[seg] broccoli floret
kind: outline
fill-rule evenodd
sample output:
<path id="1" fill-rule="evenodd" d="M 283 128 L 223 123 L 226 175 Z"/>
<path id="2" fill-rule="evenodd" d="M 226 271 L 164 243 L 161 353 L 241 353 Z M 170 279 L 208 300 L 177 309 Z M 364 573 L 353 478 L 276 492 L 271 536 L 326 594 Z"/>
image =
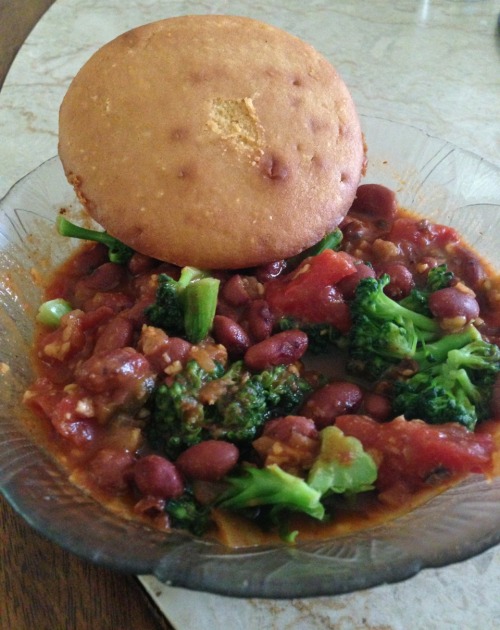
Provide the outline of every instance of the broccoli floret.
<path id="1" fill-rule="evenodd" d="M 426 344 L 414 353 L 413 360 L 418 363 L 420 371 L 439 363 L 445 362 L 452 351 L 462 349 L 468 344 L 482 339 L 478 330 L 472 325 L 468 325 L 465 329 L 459 332 L 446 335 L 434 342 Z"/>
<path id="2" fill-rule="evenodd" d="M 211 433 L 213 437 L 226 439 L 235 442 L 249 442 L 255 438 L 258 431 L 268 419 L 289 413 L 297 409 L 311 389 L 307 381 L 299 377 L 295 371 L 285 366 L 277 366 L 259 373 L 251 374 L 243 368 L 243 363 L 240 361 L 233 364 L 220 380 L 222 385 L 221 394 L 214 403 L 206 408 L 205 417 L 211 420 Z"/>
<path id="3" fill-rule="evenodd" d="M 151 401 L 151 416 L 150 421 L 146 428 L 147 437 L 151 445 L 171 457 L 177 456 L 180 452 L 188 447 L 208 438 L 208 434 L 204 424 L 204 405 L 199 399 L 200 391 L 205 384 L 222 376 L 224 369 L 221 364 L 216 363 L 213 371 L 209 372 L 201 367 L 196 361 L 190 360 L 186 365 L 183 370 L 176 374 L 170 384 L 164 383 L 158 386 L 153 393 Z"/>
<path id="4" fill-rule="evenodd" d="M 424 288 L 416 288 L 412 290 L 408 296 L 400 300 L 399 304 L 416 312 L 431 316 L 431 312 L 428 305 L 428 301 L 430 294 L 438 290 L 449 287 L 454 277 L 453 272 L 449 271 L 446 264 L 442 264 L 431 269 L 428 274 Z"/>
<path id="5" fill-rule="evenodd" d="M 80 227 L 70 222 L 61 215 L 58 215 L 56 222 L 57 229 L 60 235 L 84 240 L 97 242 L 105 245 L 108 249 L 109 260 L 114 263 L 123 264 L 127 264 L 134 253 L 134 250 L 117 239 L 113 237 L 104 231 L 98 231 Z"/>
<path id="6" fill-rule="evenodd" d="M 325 516 L 325 509 L 321 499 L 333 493 L 344 494 L 354 494 L 372 489 L 377 476 L 377 468 L 371 456 L 364 451 L 360 442 L 355 438 L 346 436 L 337 427 L 327 427 L 321 433 L 321 449 L 306 480 L 286 472 L 276 464 L 260 468 L 247 465 L 243 466 L 243 474 L 229 476 L 224 479 L 230 486 L 218 500 L 217 505 L 225 509 L 242 511 L 248 513 L 249 509 L 262 505 L 265 509 L 253 515 L 262 525 L 268 523 L 278 527 L 282 538 L 292 542 L 297 534 L 288 530 L 287 520 L 291 512 L 302 512 L 321 521 Z"/>
<path id="7" fill-rule="evenodd" d="M 308 337 L 308 350 L 314 354 L 322 354 L 331 350 L 334 345 L 342 345 L 343 336 L 338 329 L 331 325 L 326 323 L 311 323 L 303 322 L 291 317 L 283 317 L 276 323 L 280 330 L 301 329 Z"/>
<path id="8" fill-rule="evenodd" d="M 152 397 L 152 411 L 147 434 L 152 445 L 170 457 L 175 456 L 184 449 L 205 439 L 224 439 L 239 443 L 251 442 L 268 419 L 290 413 L 297 409 L 311 390 L 311 386 L 290 367 L 277 366 L 259 373 L 249 373 L 240 361 L 235 363 L 226 371 L 219 365 L 214 372 L 208 373 L 194 361 L 189 361 L 184 369 L 172 378 L 171 382 L 160 385 Z"/>
<path id="9" fill-rule="evenodd" d="M 229 476 L 224 479 L 229 485 L 228 489 L 224 492 L 217 503 L 218 507 L 230 510 L 240 510 L 244 511 L 257 506 L 266 506 L 270 509 L 259 516 L 264 520 L 278 526 L 283 538 L 289 542 L 293 541 L 298 532 L 288 532 L 287 519 L 290 512 L 302 512 L 321 521 L 326 513 L 321 501 L 321 493 L 313 488 L 301 478 L 286 472 L 275 463 L 263 468 L 259 468 L 247 465 L 243 467 L 243 474 Z"/>
<path id="10" fill-rule="evenodd" d="M 191 491 L 187 490 L 182 496 L 176 499 L 172 499 L 167 502 L 165 509 L 170 518 L 170 523 L 172 527 L 187 530 L 195 536 L 200 536 L 205 534 L 211 523 L 210 516 L 211 510 L 209 506 L 203 505 L 196 500 Z"/>
<path id="11" fill-rule="evenodd" d="M 495 376 L 500 370 L 500 351 L 497 346 L 479 339 L 449 351 L 446 360 L 435 364 L 431 363 L 407 380 L 395 383 L 395 396 L 393 402 L 393 409 L 396 414 L 404 414 L 407 419 L 419 418 L 433 424 L 439 424 L 447 422 L 458 422 L 472 431 L 478 422 L 490 416 L 490 403 Z"/>
<path id="12" fill-rule="evenodd" d="M 372 457 L 365 452 L 360 441 L 353 437 L 345 436 L 341 430 L 334 426 L 328 426 L 320 432 L 321 447 L 320 452 L 309 472 L 307 480 L 309 485 L 320 492 L 324 496 L 332 493 L 343 494 L 353 494 L 367 491 L 372 489 L 377 477 L 377 467 Z"/>
<path id="13" fill-rule="evenodd" d="M 372 380 L 379 378 L 385 370 L 405 359 L 410 359 L 426 344 L 440 338 L 440 324 L 432 318 L 404 307 L 385 294 L 383 289 L 390 281 L 390 277 L 385 274 L 378 279 L 372 278 L 363 278 L 358 285 L 354 299 L 350 307 L 353 322 L 349 336 L 349 358 L 346 366 L 350 372 L 368 377 Z"/>
<path id="14" fill-rule="evenodd" d="M 156 291 L 155 302 L 146 308 L 145 313 L 149 323 L 165 330 L 172 336 L 177 336 L 185 333 L 184 324 L 183 311 L 177 288 L 177 282 L 165 273 L 158 276 L 158 286 Z"/>
<path id="15" fill-rule="evenodd" d="M 208 272 L 202 271 L 193 267 L 184 267 L 181 272 L 179 280 L 175 280 L 166 274 L 159 274 L 158 279 L 158 286 L 154 303 L 145 309 L 145 313 L 149 323 L 165 330 L 170 335 L 184 336 L 193 343 L 197 343 L 205 338 L 210 331 L 216 311 L 218 292 L 220 280 L 209 276 Z"/>

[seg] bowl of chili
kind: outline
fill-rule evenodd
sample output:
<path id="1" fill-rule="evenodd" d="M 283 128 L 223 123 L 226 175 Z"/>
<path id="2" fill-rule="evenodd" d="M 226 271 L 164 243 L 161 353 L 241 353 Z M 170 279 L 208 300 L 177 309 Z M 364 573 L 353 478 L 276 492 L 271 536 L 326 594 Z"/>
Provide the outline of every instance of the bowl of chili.
<path id="1" fill-rule="evenodd" d="M 123 571 L 153 575 L 173 585 L 232 596 L 286 598 L 338 594 L 406 579 L 427 567 L 439 567 L 469 558 L 500 542 L 500 433 L 494 418 L 481 424 L 478 435 L 489 434 L 492 453 L 487 480 L 476 461 L 461 478 L 442 484 L 442 472 L 433 468 L 424 501 L 408 495 L 404 502 L 393 501 L 391 509 L 378 518 L 373 511 L 352 511 L 347 519 L 340 515 L 336 526 L 311 526 L 292 543 L 265 536 L 250 546 L 245 538 L 238 540 L 238 524 L 223 521 L 226 541 L 194 535 L 175 527 L 168 530 L 135 516 L 129 498 L 110 497 L 105 488 L 86 485 L 76 464 L 75 445 L 88 434 L 85 422 L 65 424 L 63 407 L 55 446 L 33 408 L 22 402 L 36 378 L 40 336 L 35 324 L 39 305 L 57 284 L 52 273 L 74 253 L 75 242 L 58 236 L 53 225 L 62 208 L 66 216 L 80 218 L 81 210 L 58 159 L 53 157 L 17 183 L 0 203 L 0 371 L 0 482 L 3 495 L 31 526 L 58 544 L 91 561 Z M 416 128 L 375 117 L 361 117 L 368 147 L 368 167 L 364 183 L 384 186 L 395 193 L 399 207 L 408 212 L 391 225 L 391 238 L 381 238 L 387 216 L 365 221 L 362 214 L 343 225 L 344 243 L 352 255 L 357 250 L 370 251 L 371 263 L 381 270 L 390 258 L 390 243 L 399 245 L 398 263 L 408 267 L 439 251 L 473 287 L 489 283 L 479 302 L 490 300 L 489 308 L 482 306 L 482 327 L 496 344 L 500 335 L 499 284 L 495 269 L 499 265 L 495 226 L 500 222 L 500 168 Z M 419 436 L 418 454 L 404 466 L 418 468 L 430 448 L 426 433 Z M 283 310 L 283 290 L 269 289 L 269 298 Z M 303 315 L 311 297 L 303 285 L 299 293 L 310 297 L 298 302 Z M 353 433 L 362 443 L 368 428 L 359 420 L 359 431 Z M 385 441 L 396 439 L 385 417 Z M 157 506 L 146 506 L 140 516 L 158 513 Z M 63 383 L 66 364 L 52 378 Z M 463 245 L 451 247 L 457 233 L 464 239 Z M 61 431 L 80 438 L 61 441 Z M 394 483 L 386 495 L 394 499 Z M 308 286 L 317 292 L 313 277 Z M 48 406 L 61 400 L 49 397 Z M 365 414 L 343 414 L 361 418 Z"/>

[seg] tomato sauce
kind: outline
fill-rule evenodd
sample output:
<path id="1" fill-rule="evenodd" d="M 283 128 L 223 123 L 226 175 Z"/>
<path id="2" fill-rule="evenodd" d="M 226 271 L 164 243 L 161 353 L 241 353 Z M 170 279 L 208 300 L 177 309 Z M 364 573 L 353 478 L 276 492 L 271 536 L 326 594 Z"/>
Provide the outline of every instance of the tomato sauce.
<path id="1" fill-rule="evenodd" d="M 362 186 L 356 202 L 340 226 L 343 236 L 340 251 L 326 250 L 290 268 L 284 260 L 264 268 L 217 273 L 221 283 L 216 318 L 211 336 L 196 345 L 150 324 L 146 309 L 154 302 L 160 273 L 179 278 L 180 269 L 136 253 L 126 266 L 109 262 L 105 246 L 86 244 L 55 272 L 45 291 L 45 299 L 63 298 L 73 307 L 55 330 L 39 324 L 33 357 L 37 378 L 25 395 L 25 404 L 35 415 L 40 438 L 67 470 L 73 481 L 122 514 L 167 530 L 172 526 L 164 506 L 185 492 L 187 485 L 180 467 L 149 444 L 146 430 L 150 414 L 148 400 L 159 383 L 168 382 L 192 359 L 205 366 L 240 359 L 252 347 L 257 368 L 263 360 L 260 343 L 268 354 L 280 344 L 273 364 L 281 362 L 308 378 L 314 393 L 290 417 L 269 419 L 255 436 L 254 451 L 237 454 L 218 445 L 217 464 L 189 462 L 186 469 L 203 471 L 188 485 L 202 504 L 210 505 L 226 473 L 246 459 L 261 466 L 277 461 L 294 474 L 303 475 L 317 455 L 319 430 L 330 424 L 357 438 L 378 464 L 376 489 L 361 496 L 355 505 L 338 500 L 336 519 L 327 525 L 299 515 L 296 520 L 305 538 L 340 534 L 399 515 L 470 473 L 499 474 L 500 377 L 493 386 L 490 421 L 481 423 L 474 433 L 452 421 L 438 426 L 394 417 L 384 388 L 341 375 L 327 377 L 334 384 L 336 412 L 325 412 L 318 390 L 325 386 L 321 375 L 310 369 L 295 331 L 279 332 L 276 324 L 284 315 L 311 324 L 328 324 L 345 336 L 352 325 L 349 305 L 360 279 L 390 274 L 387 294 L 399 301 L 424 284 L 430 269 L 444 263 L 454 275 L 454 286 L 477 302 L 479 315 L 473 321 L 483 338 L 491 344 L 500 344 L 500 281 L 453 229 L 414 216 L 398 208 L 393 193 L 375 185 Z M 258 544 L 273 537 L 242 516 L 214 508 L 212 532 L 229 545 Z M 220 395 L 215 385 L 202 390 L 206 400 Z M 452 303 L 450 322 L 467 316 Z M 287 351 L 282 348 L 287 335 Z"/>

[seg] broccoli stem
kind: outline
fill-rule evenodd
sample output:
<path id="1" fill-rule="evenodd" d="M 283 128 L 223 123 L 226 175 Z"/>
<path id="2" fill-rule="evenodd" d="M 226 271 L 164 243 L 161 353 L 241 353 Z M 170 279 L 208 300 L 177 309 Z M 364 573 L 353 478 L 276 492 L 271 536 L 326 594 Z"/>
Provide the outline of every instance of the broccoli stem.
<path id="1" fill-rule="evenodd" d="M 58 328 L 64 315 L 72 310 L 72 306 L 65 300 L 61 298 L 57 298 L 52 300 L 47 301 L 40 305 L 36 318 L 37 321 L 42 324 L 54 328 Z"/>
<path id="2" fill-rule="evenodd" d="M 324 517 L 325 511 L 321 501 L 321 493 L 310 486 L 302 479 L 286 472 L 277 465 L 273 464 L 263 468 L 248 466 L 244 467 L 245 474 L 241 476 L 231 476 L 225 479 L 230 485 L 229 489 L 222 496 L 219 506 L 226 509 L 235 510 L 258 506 L 267 505 L 306 513 L 312 517 L 320 520 Z"/>
<path id="3" fill-rule="evenodd" d="M 189 266 L 186 266 L 182 268 L 180 276 L 177 282 L 177 290 L 180 294 L 192 281 L 199 280 L 210 276 L 207 271 L 201 270 L 197 268 Z"/>
<path id="4" fill-rule="evenodd" d="M 338 250 L 342 241 L 343 235 L 342 231 L 337 227 L 333 232 L 326 234 L 319 242 L 293 257 L 288 260 L 288 265 L 294 267 L 299 265 L 305 259 L 319 254 L 328 249 Z"/>
<path id="5" fill-rule="evenodd" d="M 399 318 L 411 321 L 420 331 L 435 334 L 440 331 L 439 323 L 435 320 L 429 317 L 406 308 L 388 296 L 383 291 L 379 291 L 375 299 L 371 303 L 367 305 L 367 311 L 382 319 L 387 319 L 389 314 L 393 318 Z"/>
<path id="6" fill-rule="evenodd" d="M 422 350 L 418 350 L 412 358 L 420 364 L 420 369 L 424 369 L 430 365 L 441 363 L 446 361 L 450 352 L 457 350 L 474 341 L 481 340 L 481 333 L 473 326 L 471 325 L 462 332 L 446 335 L 437 341 L 425 345 Z"/>
<path id="7" fill-rule="evenodd" d="M 81 227 L 76 225 L 65 219 L 62 215 L 58 215 L 56 222 L 58 233 L 63 236 L 101 243 L 108 248 L 109 260 L 114 263 L 123 264 L 127 263 L 133 255 L 134 250 L 104 231 L 98 231 Z"/>
<path id="8" fill-rule="evenodd" d="M 199 280 L 190 281 L 182 292 L 182 298 L 184 306 L 184 324 L 187 338 L 194 343 L 198 343 L 206 337 L 211 329 L 216 310 L 218 293 L 220 282 L 218 279 L 211 277 L 206 277 Z"/>

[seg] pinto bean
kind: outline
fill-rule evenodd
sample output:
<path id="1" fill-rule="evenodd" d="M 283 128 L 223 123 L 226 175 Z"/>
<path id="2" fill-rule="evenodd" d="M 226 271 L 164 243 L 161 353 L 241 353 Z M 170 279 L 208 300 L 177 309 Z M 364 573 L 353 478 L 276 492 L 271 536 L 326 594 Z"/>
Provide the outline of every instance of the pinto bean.
<path id="1" fill-rule="evenodd" d="M 362 279 L 369 277 L 375 277 L 375 272 L 371 266 L 361 263 L 356 265 L 356 270 L 354 274 L 347 276 L 338 283 L 337 287 L 340 291 L 345 299 L 351 299 L 354 297 L 357 286 Z"/>
<path id="2" fill-rule="evenodd" d="M 386 187 L 378 184 L 363 184 L 358 187 L 356 197 L 349 212 L 350 213 L 368 217 L 373 221 L 381 219 L 385 221 L 392 222 L 395 217 L 397 209 L 396 195 L 393 191 Z"/>
<path id="3" fill-rule="evenodd" d="M 389 399 L 384 396 L 383 395 L 371 392 L 364 393 L 363 402 L 363 407 L 366 414 L 375 420 L 380 422 L 390 419 L 392 412 L 392 407 Z"/>
<path id="4" fill-rule="evenodd" d="M 454 287 L 448 287 L 434 292 L 429 297 L 428 301 L 430 310 L 435 317 L 439 319 L 445 319 L 464 318 L 464 323 L 470 322 L 478 317 L 480 312 L 479 305 L 474 295 L 462 291 Z"/>
<path id="5" fill-rule="evenodd" d="M 130 482 L 132 470 L 135 459 L 132 454 L 125 450 L 113 448 L 101 448 L 90 461 L 88 465 L 89 474 L 93 482 L 99 487 L 109 492 L 116 494 L 124 492 L 128 487 Z"/>
<path id="6" fill-rule="evenodd" d="M 307 350 L 308 342 L 308 338 L 306 334 L 299 330 L 287 330 L 272 336 L 250 347 L 246 352 L 244 356 L 244 362 L 250 370 L 261 371 L 279 365 L 289 365 L 294 363 L 300 359 Z"/>
<path id="7" fill-rule="evenodd" d="M 165 458 L 155 454 L 145 456 L 138 460 L 134 467 L 134 480 L 137 487 L 143 495 L 167 499 L 179 497 L 184 492 L 184 484 L 181 474 L 175 465 Z"/>
<path id="8" fill-rule="evenodd" d="M 273 318 L 267 301 L 263 299 L 252 300 L 249 306 L 247 314 L 248 329 L 253 340 L 257 342 L 262 341 L 271 335 L 273 327 Z"/>
<path id="9" fill-rule="evenodd" d="M 409 295 L 415 284 L 412 273 L 403 263 L 393 262 L 377 266 L 377 275 L 380 276 L 387 273 L 390 277 L 390 283 L 384 288 L 384 292 L 390 297 L 395 300 L 399 300 Z"/>
<path id="10" fill-rule="evenodd" d="M 179 455 L 176 461 L 176 465 L 183 475 L 189 478 L 205 481 L 217 481 L 226 475 L 237 464 L 239 457 L 239 450 L 234 444 L 219 440 L 208 440 L 192 446 Z"/>
<path id="11" fill-rule="evenodd" d="M 316 427 L 320 429 L 333 424 L 337 416 L 351 413 L 357 410 L 361 404 L 363 396 L 361 388 L 356 384 L 345 381 L 336 381 L 330 383 L 313 393 L 302 407 L 301 412 L 304 415 L 314 420 Z"/>
<path id="12" fill-rule="evenodd" d="M 226 347 L 228 354 L 231 358 L 238 358 L 244 355 L 245 351 L 250 347 L 250 338 L 243 328 L 235 320 L 223 315 L 215 315 L 213 323 L 213 334 L 216 341 Z"/>

